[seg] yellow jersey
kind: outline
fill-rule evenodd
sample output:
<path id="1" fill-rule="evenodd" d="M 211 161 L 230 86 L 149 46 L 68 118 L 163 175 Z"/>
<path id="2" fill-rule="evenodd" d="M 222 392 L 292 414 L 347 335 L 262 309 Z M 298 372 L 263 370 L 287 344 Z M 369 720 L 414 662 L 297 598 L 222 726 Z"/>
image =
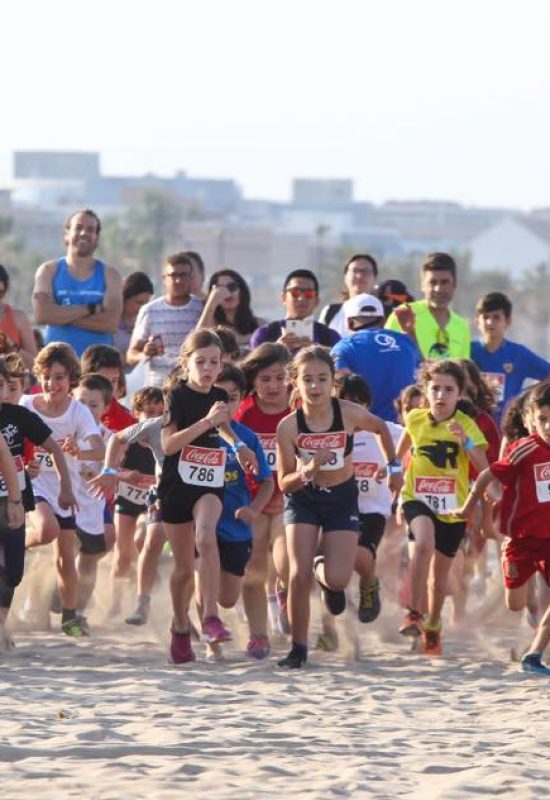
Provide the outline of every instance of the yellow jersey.
<path id="1" fill-rule="evenodd" d="M 402 502 L 415 500 L 423 503 L 431 509 L 437 517 L 446 522 L 460 522 L 461 520 L 447 516 L 448 512 L 462 505 L 467 498 L 469 487 L 469 457 L 455 435 L 448 430 L 447 426 L 450 421 L 458 422 L 475 445 L 487 446 L 486 439 L 473 419 L 457 409 L 452 417 L 440 422 L 435 422 L 429 410 L 417 408 L 412 410 L 405 416 L 405 426 L 412 443 L 411 459 L 405 475 L 405 482 L 402 492 Z"/>

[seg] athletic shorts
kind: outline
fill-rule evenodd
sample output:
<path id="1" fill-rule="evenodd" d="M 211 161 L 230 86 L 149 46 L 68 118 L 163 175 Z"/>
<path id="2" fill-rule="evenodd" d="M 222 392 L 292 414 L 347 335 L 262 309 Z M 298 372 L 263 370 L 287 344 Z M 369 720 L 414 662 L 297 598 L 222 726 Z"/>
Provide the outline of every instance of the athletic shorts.
<path id="1" fill-rule="evenodd" d="M 139 505 L 132 502 L 123 497 L 117 497 L 115 505 L 115 512 L 121 514 L 128 516 L 135 519 L 141 514 L 146 512 L 146 505 Z"/>
<path id="2" fill-rule="evenodd" d="M 205 495 L 213 495 L 219 498 L 223 506 L 224 487 L 217 488 L 192 486 L 180 484 L 181 488 L 177 496 L 172 492 L 166 494 L 161 500 L 161 517 L 162 521 L 170 524 L 182 524 L 193 521 L 193 513 L 194 507 L 200 498 Z"/>
<path id="3" fill-rule="evenodd" d="M 217 536 L 217 542 L 219 551 L 220 563 L 221 569 L 230 574 L 240 577 L 244 575 L 246 565 L 250 558 L 252 550 L 252 540 L 242 541 L 231 541 Z"/>
<path id="4" fill-rule="evenodd" d="M 360 526 L 361 532 L 358 543 L 360 547 L 370 550 L 375 559 L 377 550 L 385 529 L 386 519 L 381 513 L 360 513 Z"/>
<path id="5" fill-rule="evenodd" d="M 94 555 L 106 552 L 105 534 L 90 534 L 83 531 L 77 527 L 75 531 L 80 543 L 80 552 L 87 555 Z"/>
<path id="6" fill-rule="evenodd" d="M 527 582 L 531 576 L 537 572 L 541 572 L 546 581 L 550 586 L 550 539 L 543 539 L 532 537 L 506 539 L 502 544 L 502 567 L 505 585 L 509 589 L 519 588 Z"/>
<path id="7" fill-rule="evenodd" d="M 105 525 L 113 525 L 113 511 L 111 503 L 105 501 L 103 516 L 103 520 Z"/>
<path id="8" fill-rule="evenodd" d="M 440 520 L 426 504 L 420 501 L 413 500 L 404 502 L 402 508 L 404 516 L 409 526 L 408 537 L 409 541 L 414 541 L 414 535 L 410 529 L 410 524 L 416 517 L 423 516 L 427 516 L 432 520 L 435 530 L 435 550 L 451 559 L 455 556 L 465 535 L 466 527 L 466 522 L 447 523 Z"/>
<path id="9" fill-rule="evenodd" d="M 322 529 L 324 533 L 335 531 L 352 531 L 357 533 L 361 532 L 359 520 L 358 501 L 358 490 L 354 477 L 345 482 L 329 488 L 320 487 L 313 483 L 308 484 L 297 492 L 285 494 L 285 506 L 283 520 L 285 525 L 298 524 L 308 524 Z"/>
<path id="10" fill-rule="evenodd" d="M 76 520 L 74 515 L 70 515 L 66 517 L 53 513 L 59 525 L 60 531 L 69 530 L 76 530 Z M 35 498 L 35 504 L 44 503 L 51 507 L 46 499 L 41 496 L 36 495 Z"/>

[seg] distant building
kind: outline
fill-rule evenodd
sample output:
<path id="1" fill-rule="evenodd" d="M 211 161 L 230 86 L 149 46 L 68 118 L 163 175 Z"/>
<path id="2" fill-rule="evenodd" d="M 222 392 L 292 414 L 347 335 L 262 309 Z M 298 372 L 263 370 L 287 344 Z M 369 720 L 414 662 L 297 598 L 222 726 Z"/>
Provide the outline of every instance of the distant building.
<path id="1" fill-rule="evenodd" d="M 353 202 L 353 181 L 349 179 L 312 179 L 298 178 L 293 180 L 292 189 L 292 204 L 299 207 L 310 208 L 336 209 L 349 207 Z"/>
<path id="2" fill-rule="evenodd" d="M 518 277 L 527 270 L 534 268 L 544 263 L 550 264 L 550 223 L 529 215 L 519 217 L 508 217 L 497 222 L 473 238 L 469 245 L 472 268 L 476 270 L 498 269 L 506 271 L 514 278 Z"/>
<path id="3" fill-rule="evenodd" d="M 70 179 L 83 181 L 100 176 L 100 158 L 97 152 L 59 151 L 16 151 L 14 155 L 13 170 L 15 180 L 42 179 Z"/>

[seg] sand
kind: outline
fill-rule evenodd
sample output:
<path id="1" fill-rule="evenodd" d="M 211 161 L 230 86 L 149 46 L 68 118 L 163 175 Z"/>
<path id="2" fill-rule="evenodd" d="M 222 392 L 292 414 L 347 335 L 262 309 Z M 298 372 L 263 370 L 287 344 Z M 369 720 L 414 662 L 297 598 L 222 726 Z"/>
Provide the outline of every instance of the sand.
<path id="1" fill-rule="evenodd" d="M 477 636 L 447 629 L 444 658 L 430 659 L 410 653 L 395 632 L 399 612 L 388 603 L 380 619 L 371 626 L 359 626 L 352 613 L 340 624 L 341 652 L 332 655 L 313 651 L 307 670 L 290 672 L 277 670 L 274 657 L 286 653 L 285 641 L 276 642 L 273 658 L 253 664 L 241 655 L 247 634 L 236 612 L 226 618 L 238 637 L 226 650 L 225 663 L 206 663 L 202 644 L 197 647 L 198 663 L 178 668 L 167 664 L 168 601 L 164 586 L 155 594 L 152 624 L 134 629 L 121 622 L 101 621 L 100 609 L 90 639 L 72 641 L 58 632 L 57 624 L 48 631 L 16 632 L 17 649 L 0 657 L 0 782 L 2 798 L 113 798 L 282 798 L 417 798 L 548 797 L 550 772 L 549 680 L 522 675 L 510 658 L 511 648 L 526 645 L 530 634 L 527 624 L 499 611 L 489 613 L 487 601 Z M 318 628 L 318 613 L 313 622 L 312 641 Z"/>

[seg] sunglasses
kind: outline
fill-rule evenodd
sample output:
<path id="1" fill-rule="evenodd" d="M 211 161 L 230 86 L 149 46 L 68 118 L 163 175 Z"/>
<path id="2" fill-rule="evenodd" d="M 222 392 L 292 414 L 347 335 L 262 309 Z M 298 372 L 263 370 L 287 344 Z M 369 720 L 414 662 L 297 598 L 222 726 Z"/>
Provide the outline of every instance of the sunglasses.
<path id="1" fill-rule="evenodd" d="M 437 336 L 435 343 L 431 345 L 429 352 L 430 355 L 440 356 L 444 356 L 448 355 L 450 340 L 449 335 L 445 329 L 438 328 Z"/>
<path id="2" fill-rule="evenodd" d="M 310 300 L 316 297 L 316 289 L 304 289 L 297 287 L 288 287 L 285 291 L 291 295 L 295 299 L 302 297 Z"/>
<path id="3" fill-rule="evenodd" d="M 384 303 L 395 302 L 399 303 L 403 303 L 408 302 L 409 296 L 408 294 L 401 294 L 389 293 L 384 295 L 383 300 Z"/>
<path id="4" fill-rule="evenodd" d="M 216 288 L 221 287 L 227 289 L 230 293 L 234 293 L 238 291 L 239 287 L 238 283 L 234 281 L 231 281 L 225 284 L 216 284 Z"/>

